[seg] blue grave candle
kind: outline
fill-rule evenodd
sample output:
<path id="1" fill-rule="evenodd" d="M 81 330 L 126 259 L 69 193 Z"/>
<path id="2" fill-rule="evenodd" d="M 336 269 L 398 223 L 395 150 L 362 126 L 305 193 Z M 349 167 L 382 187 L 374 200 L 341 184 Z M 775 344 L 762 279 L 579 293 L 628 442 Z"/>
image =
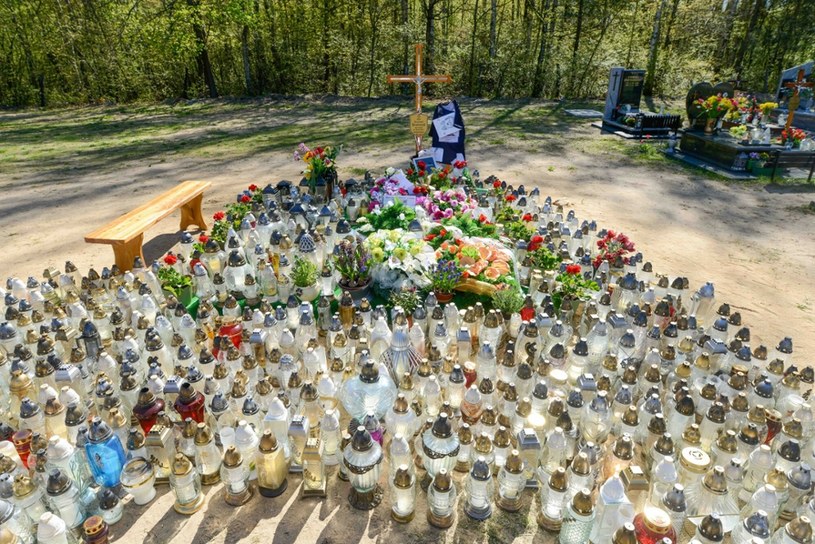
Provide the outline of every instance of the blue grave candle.
<path id="1" fill-rule="evenodd" d="M 91 423 L 88 435 L 88 441 L 85 446 L 89 464 L 93 475 L 98 484 L 107 487 L 114 487 L 120 485 L 120 475 L 126 460 L 125 452 L 119 439 L 108 425 L 100 417 L 95 417 Z"/>

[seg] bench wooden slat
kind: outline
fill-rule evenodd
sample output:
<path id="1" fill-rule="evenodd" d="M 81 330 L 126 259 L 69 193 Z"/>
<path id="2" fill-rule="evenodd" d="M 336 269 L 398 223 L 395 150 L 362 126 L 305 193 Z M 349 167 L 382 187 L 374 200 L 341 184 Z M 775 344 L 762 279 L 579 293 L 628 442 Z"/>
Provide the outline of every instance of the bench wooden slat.
<path id="1" fill-rule="evenodd" d="M 90 233 L 84 238 L 87 243 L 96 243 L 127 242 L 142 234 L 145 230 L 163 219 L 198 196 L 202 195 L 203 191 L 211 186 L 211 182 L 197 181 L 186 181 L 130 212 L 123 215 L 104 226 Z"/>

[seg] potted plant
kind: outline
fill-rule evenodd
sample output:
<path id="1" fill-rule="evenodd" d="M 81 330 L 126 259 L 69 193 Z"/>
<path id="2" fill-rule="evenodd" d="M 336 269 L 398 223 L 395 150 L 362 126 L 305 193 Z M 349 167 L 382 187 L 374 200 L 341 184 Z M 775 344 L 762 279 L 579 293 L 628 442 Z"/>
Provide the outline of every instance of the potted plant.
<path id="1" fill-rule="evenodd" d="M 462 271 L 458 264 L 453 260 L 447 260 L 441 259 L 433 268 L 430 274 L 431 286 L 435 293 L 437 300 L 441 303 L 447 303 L 451 301 L 453 296 L 453 291 L 461 279 L 462 275 Z"/>
<path id="2" fill-rule="evenodd" d="M 705 133 L 709 134 L 713 133 L 715 124 L 717 120 L 738 107 L 737 102 L 732 99 L 725 97 L 719 94 L 705 98 L 700 98 L 696 100 L 695 104 L 700 107 L 706 118 Z"/>
<path id="3" fill-rule="evenodd" d="M 564 271 L 557 276 L 555 280 L 555 286 L 552 295 L 552 301 L 556 311 L 560 312 L 562 306 L 565 300 L 570 300 L 575 314 L 583 314 L 578 308 L 587 300 L 592 297 L 592 292 L 599 291 L 599 286 L 595 281 L 588 279 L 581 274 L 581 266 L 577 264 L 570 264 L 565 267 Z"/>
<path id="4" fill-rule="evenodd" d="M 751 169 L 752 173 L 758 176 L 770 176 L 772 173 L 772 165 L 769 163 L 770 159 L 770 155 L 764 151 L 760 153 L 751 153 L 750 157 L 753 161 Z"/>
<path id="5" fill-rule="evenodd" d="M 405 283 L 400 289 L 392 291 L 389 297 L 388 301 L 391 308 L 400 307 L 406 314 L 409 323 L 412 327 L 412 313 L 422 304 L 422 300 L 416 288 Z"/>
<path id="6" fill-rule="evenodd" d="M 293 283 L 297 291 L 298 298 L 309 302 L 315 299 L 319 293 L 319 288 L 317 282 L 318 273 L 317 266 L 309 260 L 298 257 L 295 257 L 295 261 L 292 268 L 291 277 Z"/>
<path id="7" fill-rule="evenodd" d="M 170 261 L 167 257 L 172 257 L 176 260 L 175 256 L 168 255 L 165 259 L 167 266 L 163 266 L 158 269 L 157 276 L 163 291 L 176 297 L 180 303 L 187 307 L 191 304 L 194 294 L 191 276 L 182 274 L 171 265 L 176 263 Z"/>
<path id="8" fill-rule="evenodd" d="M 350 292 L 355 301 L 365 296 L 371 284 L 371 261 L 369 252 L 361 242 L 345 239 L 340 242 L 334 258 L 334 265 L 336 270 L 340 275 L 339 285 L 344 290 Z"/>
<path id="9" fill-rule="evenodd" d="M 495 291 L 492 296 L 492 303 L 495 309 L 500 311 L 505 320 L 509 320 L 512 314 L 519 312 L 523 306 L 524 301 L 524 297 L 520 290 L 511 286 L 506 287 Z"/>

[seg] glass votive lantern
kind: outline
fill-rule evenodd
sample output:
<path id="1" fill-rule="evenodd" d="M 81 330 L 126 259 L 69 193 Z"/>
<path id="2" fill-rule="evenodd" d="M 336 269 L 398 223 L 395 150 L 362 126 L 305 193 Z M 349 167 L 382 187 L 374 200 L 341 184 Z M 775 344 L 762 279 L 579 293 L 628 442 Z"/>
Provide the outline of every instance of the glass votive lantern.
<path id="1" fill-rule="evenodd" d="M 286 490 L 288 483 L 287 477 L 288 471 L 288 465 L 283 448 L 279 445 L 275 436 L 268 428 L 262 435 L 260 439 L 255 463 L 258 476 L 258 492 L 265 497 L 275 497 L 280 495 Z"/>
<path id="2" fill-rule="evenodd" d="M 119 498 L 111 489 L 102 487 L 97 493 L 97 497 L 100 514 L 107 524 L 112 525 L 116 523 L 121 519 L 123 511 L 123 506 Z"/>
<path id="3" fill-rule="evenodd" d="M 18 474 L 14 479 L 12 487 L 14 505 L 21 511 L 33 522 L 39 519 L 43 514 L 47 512 L 46 506 L 43 500 L 43 492 L 28 475 Z"/>
<path id="4" fill-rule="evenodd" d="M 415 514 L 416 493 L 415 478 L 411 473 L 407 464 L 403 464 L 398 467 L 394 476 L 391 482 L 391 500 L 392 504 L 391 517 L 396 521 L 400 523 L 406 523 L 412 520 Z"/>
<path id="5" fill-rule="evenodd" d="M 127 462 L 124 466 L 121 476 L 121 484 L 123 489 L 132 496 L 135 504 L 140 505 L 145 505 L 152 501 L 155 496 L 155 476 L 152 463 L 144 458 L 136 457 Z"/>
<path id="6" fill-rule="evenodd" d="M 212 485 L 220 481 L 220 471 L 222 460 L 220 453 L 216 444 L 210 428 L 207 423 L 198 423 L 194 439 L 195 449 L 195 468 L 201 478 L 202 485 Z"/>
<path id="7" fill-rule="evenodd" d="M 540 510 L 537 516 L 537 521 L 540 526 L 550 531 L 559 531 L 562 523 L 565 503 L 568 495 L 568 486 L 566 469 L 559 467 L 550 475 L 547 484 L 541 486 L 540 503 Z"/>
<path id="8" fill-rule="evenodd" d="M 322 457 L 322 442 L 317 438 L 311 437 L 306 440 L 302 453 L 302 462 L 303 482 L 302 497 L 326 497 L 326 484 L 325 467 Z"/>
<path id="9" fill-rule="evenodd" d="M 455 486 L 450 475 L 446 469 L 442 467 L 433 479 L 428 489 L 427 503 L 428 502 L 427 520 L 429 524 L 435 527 L 445 529 L 451 527 L 455 519 L 456 505 L 456 491 Z"/>
<path id="10" fill-rule="evenodd" d="M 102 516 L 94 515 L 85 520 L 82 526 L 82 533 L 85 544 L 108 544 L 110 531 L 109 526 Z"/>
<path id="11" fill-rule="evenodd" d="M 58 514 L 68 526 L 70 528 L 74 528 L 80 525 L 86 516 L 81 506 L 78 488 L 65 473 L 58 469 L 54 469 L 50 471 L 46 485 L 46 492 L 53 511 Z"/>
<path id="12" fill-rule="evenodd" d="M 249 470 L 248 463 L 245 463 L 241 454 L 234 445 L 228 447 L 223 456 L 223 460 L 221 466 L 221 479 L 225 484 L 225 501 L 232 506 L 241 506 L 250 500 L 253 494 L 253 489 L 249 482 Z"/>
<path id="13" fill-rule="evenodd" d="M 481 521 L 486 519 L 492 515 L 492 498 L 494 491 L 494 483 L 489 465 L 483 457 L 479 457 L 475 462 L 467 478 L 465 486 L 467 498 L 464 508 L 465 513 L 473 519 Z"/>
<path id="14" fill-rule="evenodd" d="M 92 421 L 88 433 L 88 441 L 85 445 L 86 454 L 91 471 L 97 483 L 107 487 L 118 487 L 126 458 L 123 447 L 119 439 L 108 425 L 97 416 Z"/>
<path id="15" fill-rule="evenodd" d="M 498 499 L 496 502 L 501 509 L 510 512 L 516 512 L 520 509 L 522 493 L 525 488 L 527 479 L 525 474 L 524 463 L 518 450 L 512 450 L 507 458 L 504 466 L 500 469 L 498 477 Z"/>
<path id="16" fill-rule="evenodd" d="M 363 426 L 358 426 L 354 434 L 351 443 L 346 447 L 343 453 L 344 462 L 347 469 L 352 488 L 349 498 L 350 503 L 356 508 L 363 510 L 372 509 L 381 502 L 383 491 L 377 482 L 380 474 L 381 463 L 383 456 L 381 446 L 373 440 L 370 434 Z"/>
<path id="17" fill-rule="evenodd" d="M 448 472 L 452 470 L 457 458 L 460 448 L 457 434 L 454 434 L 447 413 L 441 412 L 431 427 L 422 433 L 422 457 L 424 465 L 429 477 L 433 478 L 443 467 Z"/>
<path id="18" fill-rule="evenodd" d="M 200 476 L 193 466 L 190 460 L 183 453 L 177 453 L 174 459 L 170 476 L 170 485 L 174 492 L 176 497 L 173 507 L 176 512 L 183 515 L 191 515 L 198 511 L 202 506 L 204 502 L 204 496 L 201 490 L 201 480 Z"/>

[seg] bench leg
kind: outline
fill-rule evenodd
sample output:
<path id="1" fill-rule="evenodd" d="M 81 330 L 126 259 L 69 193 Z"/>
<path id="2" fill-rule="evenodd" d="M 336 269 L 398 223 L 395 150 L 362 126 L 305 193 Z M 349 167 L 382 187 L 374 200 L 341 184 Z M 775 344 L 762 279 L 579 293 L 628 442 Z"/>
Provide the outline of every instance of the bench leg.
<path id="1" fill-rule="evenodd" d="M 143 234 L 139 234 L 137 237 L 127 242 L 113 244 L 113 248 L 116 264 L 120 270 L 125 271 L 132 269 L 135 257 L 140 257 L 144 263 L 144 257 L 142 251 Z"/>
<path id="2" fill-rule="evenodd" d="M 208 228 L 202 214 L 202 204 L 203 194 L 200 194 L 181 207 L 180 231 L 184 231 L 191 225 L 195 225 L 204 231 Z"/>

